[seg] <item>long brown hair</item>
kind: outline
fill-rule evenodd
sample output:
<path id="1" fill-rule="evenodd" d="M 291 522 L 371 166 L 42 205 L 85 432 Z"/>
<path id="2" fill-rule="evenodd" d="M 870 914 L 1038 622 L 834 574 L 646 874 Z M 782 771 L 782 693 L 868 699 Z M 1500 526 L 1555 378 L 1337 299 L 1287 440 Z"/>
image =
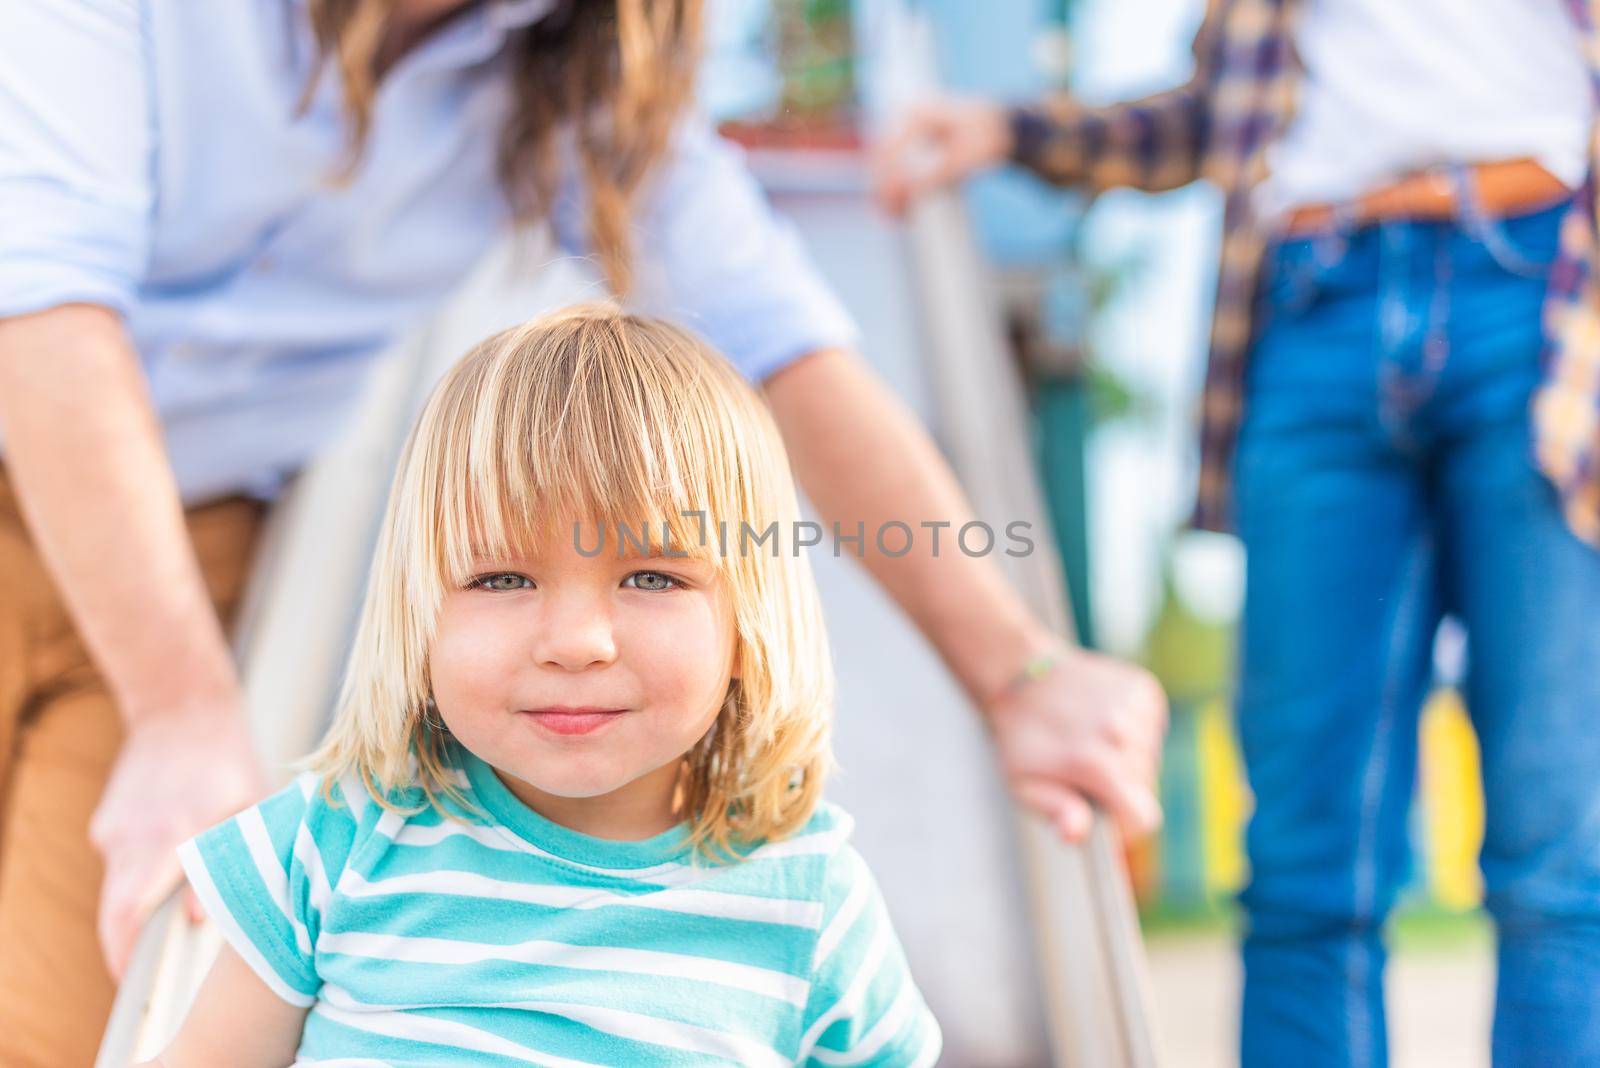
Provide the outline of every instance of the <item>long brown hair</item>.
<path id="1" fill-rule="evenodd" d="M 587 202 L 589 240 L 613 293 L 626 294 L 632 277 L 628 220 L 640 186 L 667 148 L 674 125 L 692 99 L 700 52 L 703 0 L 563 0 L 550 15 L 514 32 L 507 45 L 513 103 L 499 142 L 499 176 L 515 221 L 521 226 L 548 215 L 558 180 L 554 142 L 560 125 L 570 119 Z M 350 146 L 349 171 L 359 163 L 370 130 L 379 77 L 379 54 L 391 28 L 396 0 L 309 0 L 311 24 L 319 47 L 319 60 L 301 103 L 307 107 L 322 69 L 331 61 L 342 83 Z"/>

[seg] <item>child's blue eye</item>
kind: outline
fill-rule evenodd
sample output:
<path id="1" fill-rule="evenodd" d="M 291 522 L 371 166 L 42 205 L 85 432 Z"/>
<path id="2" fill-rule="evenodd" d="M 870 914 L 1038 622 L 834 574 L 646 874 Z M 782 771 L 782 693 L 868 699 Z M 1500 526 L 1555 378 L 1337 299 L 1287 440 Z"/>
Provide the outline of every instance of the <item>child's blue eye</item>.
<path id="1" fill-rule="evenodd" d="M 508 592 L 520 587 L 514 586 L 502 586 L 494 584 L 496 580 L 508 578 L 526 582 L 526 577 L 515 573 L 506 572 L 504 573 L 492 573 L 476 577 L 469 583 L 468 588 L 473 589 L 481 588 L 490 590 Z"/>
<path id="2" fill-rule="evenodd" d="M 684 585 L 678 579 L 660 572 L 648 571 L 633 572 L 627 577 L 631 579 L 643 576 L 662 581 L 668 585 L 653 585 L 638 587 L 649 592 L 660 592 Z"/>

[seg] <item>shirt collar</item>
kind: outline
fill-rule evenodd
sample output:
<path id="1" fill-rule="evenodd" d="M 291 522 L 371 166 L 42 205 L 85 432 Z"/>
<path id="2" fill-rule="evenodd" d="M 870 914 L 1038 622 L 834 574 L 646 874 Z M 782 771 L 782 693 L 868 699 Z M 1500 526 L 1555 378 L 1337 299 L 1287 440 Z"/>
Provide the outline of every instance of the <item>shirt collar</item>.
<path id="1" fill-rule="evenodd" d="M 579 832 L 548 819 L 521 801 L 501 779 L 494 768 L 453 739 L 448 759 L 465 773 L 469 789 L 489 817 L 499 826 L 538 849 L 571 862 L 592 868 L 610 869 L 610 874 L 627 877 L 621 869 L 635 869 L 639 878 L 658 874 L 661 867 L 689 861 L 691 824 L 687 819 L 652 837 L 640 840 L 605 839 Z"/>

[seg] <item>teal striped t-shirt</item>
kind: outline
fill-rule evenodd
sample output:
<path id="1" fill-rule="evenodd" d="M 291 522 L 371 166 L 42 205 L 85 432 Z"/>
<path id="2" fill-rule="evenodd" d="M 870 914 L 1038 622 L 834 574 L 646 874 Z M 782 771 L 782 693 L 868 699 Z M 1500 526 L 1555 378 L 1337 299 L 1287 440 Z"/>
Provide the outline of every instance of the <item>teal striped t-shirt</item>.
<path id="1" fill-rule="evenodd" d="M 475 1065 L 932 1065 L 942 1049 L 941 1031 L 915 985 L 875 880 L 848 838 L 854 821 L 833 803 L 824 801 L 799 833 L 762 844 L 732 866 L 689 863 L 687 823 L 643 841 L 609 841 L 564 828 L 525 806 L 485 763 L 459 746 L 453 750 L 455 780 L 482 814 L 452 806 L 453 819 L 430 808 L 407 818 L 378 806 L 353 776 L 335 783 L 329 805 L 311 773 L 179 847 L 188 878 L 230 944 L 282 999 L 309 1008 L 295 1064 L 424 1066 Z M 410 805 L 420 795 L 413 789 L 394 798 Z"/>

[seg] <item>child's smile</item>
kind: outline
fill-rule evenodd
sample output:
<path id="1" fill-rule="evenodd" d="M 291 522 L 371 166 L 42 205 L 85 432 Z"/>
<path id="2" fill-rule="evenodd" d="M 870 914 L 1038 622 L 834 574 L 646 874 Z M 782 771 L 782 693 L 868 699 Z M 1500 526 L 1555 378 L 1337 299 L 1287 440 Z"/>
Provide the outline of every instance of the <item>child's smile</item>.
<path id="1" fill-rule="evenodd" d="M 497 769 L 509 788 L 543 816 L 610 838 L 654 834 L 676 820 L 670 804 L 682 758 L 717 720 L 733 670 L 736 634 L 724 579 L 710 560 L 641 553 L 633 546 L 619 559 L 614 528 L 607 530 L 603 550 L 591 556 L 598 536 L 593 522 L 582 525 L 580 553 L 573 543 L 571 521 L 539 551 L 503 558 L 477 555 L 470 580 L 446 596 L 428 659 L 439 714 L 459 742 Z"/>
<path id="2" fill-rule="evenodd" d="M 599 709 L 595 708 L 577 709 L 558 707 L 552 708 L 529 710 L 523 713 L 531 722 L 558 735 L 577 735 L 588 734 L 607 725 L 628 711 L 624 709 Z"/>

